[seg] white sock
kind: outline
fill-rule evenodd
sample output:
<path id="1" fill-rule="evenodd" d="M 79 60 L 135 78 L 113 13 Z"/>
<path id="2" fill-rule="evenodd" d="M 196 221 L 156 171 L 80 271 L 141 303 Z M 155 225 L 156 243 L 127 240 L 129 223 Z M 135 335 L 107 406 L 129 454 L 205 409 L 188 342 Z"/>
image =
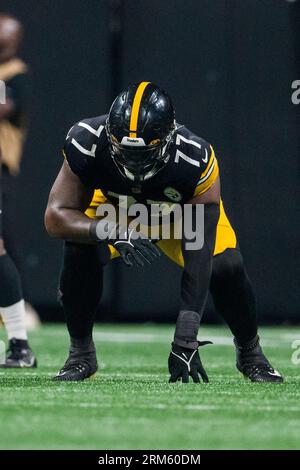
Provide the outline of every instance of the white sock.
<path id="1" fill-rule="evenodd" d="M 2 319 L 6 329 L 7 335 L 9 340 L 13 338 L 27 340 L 27 334 L 25 320 L 25 304 L 23 299 L 12 306 L 6 307 L 0 307 L 0 311 Z"/>

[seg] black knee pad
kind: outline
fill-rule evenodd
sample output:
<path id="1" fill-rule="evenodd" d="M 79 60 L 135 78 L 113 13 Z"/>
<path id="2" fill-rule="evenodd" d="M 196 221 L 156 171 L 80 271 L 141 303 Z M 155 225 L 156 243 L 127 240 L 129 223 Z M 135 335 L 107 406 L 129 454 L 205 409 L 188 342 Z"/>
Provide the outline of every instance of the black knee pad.
<path id="1" fill-rule="evenodd" d="M 245 270 L 244 266 L 243 257 L 238 249 L 227 249 L 222 253 L 218 255 L 214 256 L 213 260 L 212 273 L 213 277 L 220 279 L 221 278 L 227 279 L 232 278 L 239 278 Z"/>

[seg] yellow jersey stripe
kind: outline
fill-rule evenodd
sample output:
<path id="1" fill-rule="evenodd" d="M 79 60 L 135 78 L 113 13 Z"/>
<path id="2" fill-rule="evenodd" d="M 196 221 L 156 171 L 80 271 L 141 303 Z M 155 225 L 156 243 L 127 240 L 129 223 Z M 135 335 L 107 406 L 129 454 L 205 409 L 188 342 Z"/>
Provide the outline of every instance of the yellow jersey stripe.
<path id="1" fill-rule="evenodd" d="M 132 107 L 130 122 L 130 137 L 134 138 L 136 137 L 138 120 L 139 111 L 141 102 L 143 95 L 144 92 L 146 88 L 150 83 L 151 82 L 141 82 L 138 87 L 135 94 L 133 102 Z"/>
<path id="2" fill-rule="evenodd" d="M 197 184 L 198 185 L 202 183 L 208 179 L 212 172 L 214 168 L 216 163 L 216 159 L 214 159 L 211 164 L 208 171 L 205 176 L 201 177 Z"/>
<path id="3" fill-rule="evenodd" d="M 211 167 L 211 171 L 204 177 L 199 181 L 196 187 L 194 192 L 194 196 L 197 196 L 202 194 L 208 190 L 215 182 L 216 181 L 218 176 L 219 176 L 219 169 L 217 159 L 215 158 Z"/>
<path id="4" fill-rule="evenodd" d="M 204 177 L 206 176 L 210 169 L 212 165 L 215 158 L 215 154 L 213 149 L 210 145 L 211 152 L 211 156 L 208 164 L 206 169 L 205 170 L 201 175 L 200 178 L 200 180 Z"/>

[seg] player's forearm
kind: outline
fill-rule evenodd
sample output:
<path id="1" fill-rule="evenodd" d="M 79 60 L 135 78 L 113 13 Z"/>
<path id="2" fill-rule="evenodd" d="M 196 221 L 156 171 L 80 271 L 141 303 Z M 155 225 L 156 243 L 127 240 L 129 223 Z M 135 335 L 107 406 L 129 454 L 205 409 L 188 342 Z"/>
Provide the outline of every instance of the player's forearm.
<path id="1" fill-rule="evenodd" d="M 64 208 L 60 208 L 48 207 L 45 214 L 45 224 L 48 234 L 53 237 L 75 242 L 86 243 L 94 243 L 90 234 L 90 229 L 92 220 L 79 210 Z"/>
<path id="2" fill-rule="evenodd" d="M 117 223 L 104 218 L 99 220 L 93 220 L 86 216 L 83 212 L 78 209 L 65 208 L 61 207 L 57 208 L 50 205 L 47 208 L 45 215 L 45 224 L 48 234 L 55 238 L 60 238 L 69 241 L 91 244 L 101 242 L 108 242 L 112 240 L 121 239 L 127 234 L 127 229 L 121 226 Z"/>
<path id="3" fill-rule="evenodd" d="M 183 235 L 182 247 L 184 259 L 184 269 L 182 277 L 181 294 L 181 309 L 186 310 L 195 311 L 201 315 L 207 298 L 210 282 L 212 267 L 212 261 L 215 243 L 216 231 L 220 211 L 218 204 L 206 204 L 204 207 L 204 243 L 202 248 L 196 250 L 190 249 L 188 244 L 192 241 L 187 239 Z M 199 231 L 202 227 L 197 227 L 196 212 L 196 207 L 193 213 L 193 232 Z"/>
<path id="4" fill-rule="evenodd" d="M 209 289 L 212 269 L 212 261 L 215 243 L 216 229 L 219 217 L 219 204 L 212 203 L 204 206 L 204 243 L 201 249 L 194 250 L 188 249 L 191 241 L 186 239 L 185 234 L 183 235 L 182 246 L 184 261 L 184 269 L 182 277 L 181 290 L 181 307 L 177 321 L 174 337 L 174 344 L 189 349 L 198 349 L 198 344 L 197 335 Z M 194 233 L 202 227 L 197 227 L 196 206 L 192 213 L 192 229 Z"/>

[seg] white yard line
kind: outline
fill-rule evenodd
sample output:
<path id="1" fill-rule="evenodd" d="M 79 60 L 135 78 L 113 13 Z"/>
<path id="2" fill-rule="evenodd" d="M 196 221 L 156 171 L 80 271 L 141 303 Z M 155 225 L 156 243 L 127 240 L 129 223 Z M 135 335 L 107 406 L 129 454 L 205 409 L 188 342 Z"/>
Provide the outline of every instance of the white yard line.
<path id="1" fill-rule="evenodd" d="M 234 411 L 234 406 L 214 404 L 191 404 L 183 405 L 179 404 L 175 405 L 173 402 L 172 405 L 163 403 L 143 404 L 134 404 L 135 409 L 160 410 L 170 410 L 201 411 Z M 102 402 L 103 403 L 95 402 L 83 402 L 79 403 L 68 403 L 69 408 L 102 409 L 118 408 L 122 409 L 126 408 L 131 409 L 133 404 L 126 405 L 123 403 L 114 403 L 114 404 Z M 278 412 L 282 412 L 282 405 L 275 405 L 267 404 L 265 405 L 254 406 L 256 411 Z M 65 404 L 60 403 L 56 400 L 52 401 L 43 400 L 43 408 L 60 407 L 65 407 Z M 300 412 L 300 406 L 292 405 L 285 405 L 283 412 Z M 5 406 L 14 407 L 15 401 L 4 400 L 1 404 L 2 408 Z M 243 401 L 242 403 L 244 411 L 246 411 L 253 406 L 253 403 L 247 403 Z M 40 407 L 42 404 L 34 402 L 27 402 L 27 406 L 36 407 Z M 300 426 L 300 419 L 298 420 L 294 420 L 293 424 Z"/>
<path id="2" fill-rule="evenodd" d="M 143 333 L 126 333 L 104 332 L 95 332 L 94 337 L 95 341 L 103 342 L 124 343 L 161 343 L 159 344 L 167 343 L 172 341 L 172 334 L 168 335 L 159 335 Z M 215 345 L 229 346 L 233 347 L 233 341 L 232 337 L 228 336 L 214 336 L 206 334 L 205 329 L 201 338 L 212 341 Z M 277 347 L 283 343 L 283 337 L 280 335 L 278 335 L 278 340 L 270 339 L 266 338 L 261 340 L 262 345 L 272 347 Z M 285 343 L 291 342 L 285 338 Z"/>
<path id="3" fill-rule="evenodd" d="M 111 331 L 94 331 L 94 338 L 96 342 L 123 343 L 155 343 L 162 344 L 172 342 L 173 329 L 170 329 L 170 333 L 147 333 L 143 332 L 139 333 Z M 273 337 L 268 339 L 268 331 L 264 337 L 264 333 L 262 330 L 261 341 L 262 345 L 267 347 L 290 346 L 295 339 L 300 339 L 300 333 L 295 328 L 295 334 L 276 331 L 276 339 Z M 215 333 L 212 336 L 205 326 L 200 335 L 201 339 L 210 340 L 216 345 L 229 346 L 233 347 L 233 339 L 230 334 L 226 335 L 222 334 L 219 335 Z M 46 336 L 67 336 L 65 331 L 63 329 L 56 331 L 46 331 Z M 34 341 L 38 341 L 37 337 Z"/>

